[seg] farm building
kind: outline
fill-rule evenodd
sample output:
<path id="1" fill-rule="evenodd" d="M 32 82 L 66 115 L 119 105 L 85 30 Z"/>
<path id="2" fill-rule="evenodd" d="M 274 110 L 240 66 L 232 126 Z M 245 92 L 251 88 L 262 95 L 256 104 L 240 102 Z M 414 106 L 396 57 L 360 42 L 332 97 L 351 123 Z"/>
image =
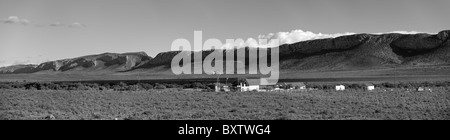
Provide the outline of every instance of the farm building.
<path id="1" fill-rule="evenodd" d="M 215 92 L 226 91 L 224 92 L 229 92 L 230 90 L 229 86 L 225 84 L 219 83 L 220 84 L 216 83 L 215 84 Z"/>
<path id="2" fill-rule="evenodd" d="M 371 91 L 375 89 L 375 86 L 373 84 L 369 83 L 365 83 L 364 86 L 365 89 Z"/>
<path id="3" fill-rule="evenodd" d="M 421 87 L 420 87 L 416 90 L 420 92 L 425 91 L 425 88 Z"/>
<path id="4" fill-rule="evenodd" d="M 424 87 L 421 87 L 417 88 L 417 91 L 420 92 L 429 91 L 427 92 L 432 92 L 432 90 L 433 89 Z"/>
<path id="5" fill-rule="evenodd" d="M 343 85 L 336 85 L 335 89 L 338 91 L 344 91 L 345 90 L 345 86 Z"/>
<path id="6" fill-rule="evenodd" d="M 257 79 L 245 79 L 245 82 L 243 82 L 239 83 L 238 87 L 240 90 L 241 91 L 256 91 L 254 90 L 259 91 L 260 89 L 260 80 L 259 78 Z"/>

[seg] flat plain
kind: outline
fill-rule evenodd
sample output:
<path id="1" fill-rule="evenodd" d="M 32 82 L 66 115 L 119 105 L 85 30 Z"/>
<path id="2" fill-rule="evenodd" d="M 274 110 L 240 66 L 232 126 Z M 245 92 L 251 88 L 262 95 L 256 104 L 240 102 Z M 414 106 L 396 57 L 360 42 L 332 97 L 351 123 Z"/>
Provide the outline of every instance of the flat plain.
<path id="1" fill-rule="evenodd" d="M 438 87 L 428 91 L 420 92 L 412 90 L 400 90 L 386 91 L 382 90 L 374 91 L 355 90 L 339 91 L 324 90 L 277 92 L 210 92 L 190 91 L 179 89 L 149 90 L 143 91 L 103 91 L 89 90 L 85 91 L 49 90 L 36 90 L 4 89 L 0 90 L 0 119 L 33 119 L 104 120 L 173 120 L 179 119 L 196 120 L 212 119 L 217 120 L 296 120 L 311 119 L 316 120 L 341 119 L 346 120 L 350 119 L 389 120 L 450 120 L 450 87 Z"/>

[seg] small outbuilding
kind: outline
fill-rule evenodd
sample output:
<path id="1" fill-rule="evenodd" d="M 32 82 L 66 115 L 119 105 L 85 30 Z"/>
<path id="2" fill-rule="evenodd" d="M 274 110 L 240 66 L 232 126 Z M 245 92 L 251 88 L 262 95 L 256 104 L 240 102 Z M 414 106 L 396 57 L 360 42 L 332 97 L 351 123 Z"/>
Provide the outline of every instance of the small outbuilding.
<path id="1" fill-rule="evenodd" d="M 345 90 L 345 86 L 343 85 L 336 85 L 336 88 L 335 86 L 336 91 L 344 91 Z"/>
<path id="2" fill-rule="evenodd" d="M 365 83 L 364 86 L 365 89 L 369 91 L 375 90 L 375 86 L 373 84 L 369 83 Z"/>
<path id="3" fill-rule="evenodd" d="M 420 87 L 416 90 L 420 92 L 426 91 L 425 90 L 425 88 L 421 87 Z"/>

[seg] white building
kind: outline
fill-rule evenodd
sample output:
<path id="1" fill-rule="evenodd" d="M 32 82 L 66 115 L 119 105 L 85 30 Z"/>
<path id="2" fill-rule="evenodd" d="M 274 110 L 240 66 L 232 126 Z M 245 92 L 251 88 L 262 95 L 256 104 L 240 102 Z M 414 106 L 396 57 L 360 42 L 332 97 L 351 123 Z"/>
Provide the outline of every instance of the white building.
<path id="1" fill-rule="evenodd" d="M 240 83 L 239 87 L 241 91 L 259 91 L 260 89 L 260 79 L 247 79 L 246 78 L 245 83 Z"/>
<path id="2" fill-rule="evenodd" d="M 345 90 L 345 86 L 343 85 L 336 85 L 336 87 L 335 87 L 337 91 L 344 91 Z"/>
<path id="3" fill-rule="evenodd" d="M 370 91 L 375 90 L 375 86 L 374 85 L 369 83 L 366 83 L 364 84 L 365 88 L 366 89 Z"/>
<path id="4" fill-rule="evenodd" d="M 230 90 L 229 86 L 221 83 L 218 84 L 217 82 L 215 85 L 215 91 L 217 92 L 226 91 L 224 92 L 229 92 Z"/>
<path id="5" fill-rule="evenodd" d="M 420 92 L 425 91 L 425 88 L 421 87 L 420 87 L 416 90 Z"/>

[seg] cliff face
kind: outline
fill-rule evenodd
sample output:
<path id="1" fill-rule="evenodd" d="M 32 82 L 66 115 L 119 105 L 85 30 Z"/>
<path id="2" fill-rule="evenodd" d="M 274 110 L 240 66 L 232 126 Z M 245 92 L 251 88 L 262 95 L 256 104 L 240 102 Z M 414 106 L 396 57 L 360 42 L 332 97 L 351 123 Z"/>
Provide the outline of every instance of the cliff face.
<path id="1" fill-rule="evenodd" d="M 409 66 L 438 65 L 450 65 L 450 30 L 446 30 L 434 35 L 426 34 L 404 35 L 406 34 L 385 34 L 379 35 L 365 34 L 361 34 L 325 39 L 313 40 L 283 45 L 279 46 L 280 52 L 280 68 L 283 70 L 344 70 L 365 69 Z M 39 65 L 20 65 L 0 68 L 0 73 L 32 73 L 44 71 L 57 72 L 90 72 L 107 71 L 112 72 L 131 71 L 137 69 L 149 69 L 162 66 L 169 68 L 172 60 L 180 51 L 172 51 L 160 53 L 154 58 L 148 56 L 144 53 L 127 53 L 121 54 L 107 53 L 96 55 L 85 56 L 76 58 L 46 62 Z M 191 55 L 191 57 L 196 53 L 202 53 L 203 59 L 213 51 L 203 51 L 199 52 L 185 53 L 185 55 Z M 240 48 L 246 50 L 247 55 L 249 48 Z M 224 51 L 224 56 L 231 51 Z"/>
<path id="2" fill-rule="evenodd" d="M 430 65 L 446 65 L 450 63 L 449 51 L 449 35 L 450 31 L 443 31 L 435 35 L 423 34 L 410 35 L 394 34 L 375 35 L 363 34 L 344 36 L 333 39 L 326 39 L 309 41 L 280 46 L 280 51 L 281 65 L 282 69 L 290 69 L 313 70 L 317 69 L 324 70 L 364 69 L 403 66 Z"/>

